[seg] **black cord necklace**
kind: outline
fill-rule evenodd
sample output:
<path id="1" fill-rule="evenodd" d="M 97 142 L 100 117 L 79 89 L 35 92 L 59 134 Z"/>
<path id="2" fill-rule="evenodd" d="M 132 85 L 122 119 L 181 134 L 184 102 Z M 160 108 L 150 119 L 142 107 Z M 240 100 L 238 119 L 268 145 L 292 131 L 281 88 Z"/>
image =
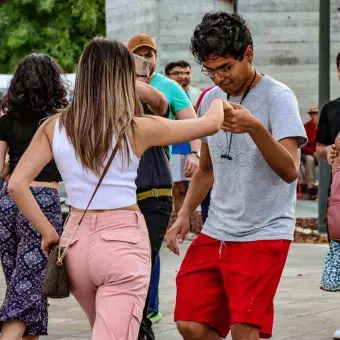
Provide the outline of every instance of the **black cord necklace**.
<path id="1" fill-rule="evenodd" d="M 228 137 L 226 132 L 226 144 L 227 150 L 226 148 L 226 153 L 220 155 L 221 158 L 231 160 L 233 159 L 231 155 L 230 154 L 231 150 L 231 146 L 233 135 L 233 133 L 230 133 L 229 144 L 228 141 Z M 240 104 L 241 106 L 242 104 L 242 103 L 249 93 L 254 82 L 257 74 L 256 70 L 255 68 L 255 73 L 253 78 L 250 84 L 247 88 L 241 99 Z M 230 94 L 227 94 L 227 99 L 229 102 L 230 98 Z M 222 143 L 221 144 L 222 146 Z"/>

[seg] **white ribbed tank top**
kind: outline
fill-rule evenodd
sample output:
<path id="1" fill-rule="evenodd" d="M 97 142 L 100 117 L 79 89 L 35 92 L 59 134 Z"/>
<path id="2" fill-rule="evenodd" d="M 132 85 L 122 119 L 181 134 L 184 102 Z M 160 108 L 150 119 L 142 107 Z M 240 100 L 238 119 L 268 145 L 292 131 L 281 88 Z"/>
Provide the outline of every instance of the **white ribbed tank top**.
<path id="1" fill-rule="evenodd" d="M 71 206 L 79 209 L 85 209 L 94 191 L 99 179 L 91 170 L 84 169 L 77 157 L 73 146 L 67 137 L 66 130 L 59 122 L 58 118 L 55 125 L 52 150 L 54 159 L 64 182 L 69 202 Z M 130 160 L 122 162 L 122 154 L 118 151 L 89 208 L 90 209 L 115 209 L 125 207 L 136 203 L 136 187 L 135 182 L 140 159 L 134 153 L 129 142 Z M 112 149 L 114 148 L 116 142 L 113 142 Z M 108 156 L 106 162 L 110 156 L 110 151 Z"/>

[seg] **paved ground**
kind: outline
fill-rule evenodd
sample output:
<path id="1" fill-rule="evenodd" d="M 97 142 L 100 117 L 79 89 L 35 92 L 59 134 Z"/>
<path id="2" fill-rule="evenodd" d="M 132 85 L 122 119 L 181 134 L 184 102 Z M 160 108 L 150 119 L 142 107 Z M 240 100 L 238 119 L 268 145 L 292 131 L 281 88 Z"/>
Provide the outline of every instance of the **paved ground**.
<path id="1" fill-rule="evenodd" d="M 293 245 L 290 254 L 276 298 L 276 321 L 273 340 L 331 340 L 335 328 L 340 325 L 340 299 L 339 294 L 322 292 L 319 288 L 319 283 L 324 259 L 327 252 L 327 246 L 317 245 Z M 157 340 L 181 340 L 173 321 L 173 313 L 175 294 L 175 276 L 189 243 L 185 242 L 181 247 L 181 257 L 175 257 L 164 247 L 161 252 L 162 262 L 162 272 L 160 290 L 161 311 L 164 317 L 161 322 L 154 327 Z M 53 300 L 50 307 L 49 330 L 49 336 L 41 338 L 47 340 L 86 340 L 91 339 L 90 330 L 86 318 L 74 299 L 70 298 L 61 300 Z M 297 217 L 317 217 L 317 202 L 303 201 L 297 201 Z M 3 275 L 0 270 L 0 298 L 4 297 L 5 287 Z"/>
<path id="2" fill-rule="evenodd" d="M 276 322 L 273 340 L 330 340 L 335 329 L 340 323 L 340 313 L 339 295 L 335 293 L 325 293 L 318 288 L 324 258 L 327 251 L 327 246 L 313 245 L 293 245 L 285 271 L 276 298 Z M 50 311 L 49 336 L 41 339 L 52 340 L 70 340 L 91 339 L 90 331 L 84 315 L 73 298 L 61 300 L 52 300 Z M 162 249 L 162 262 L 161 293 L 161 310 L 164 316 L 161 322 L 154 328 L 158 340 L 176 340 L 180 338 L 173 322 L 173 312 L 175 293 L 175 276 L 183 256 L 189 244 L 186 242 L 182 247 L 182 256 L 179 258 L 169 253 L 167 249 Z M 0 277 L 0 297 L 4 295 L 5 286 L 3 276 Z"/>
<path id="3" fill-rule="evenodd" d="M 297 200 L 296 207 L 296 217 L 299 218 L 317 218 L 318 216 L 318 202 L 314 201 L 302 200 Z"/>

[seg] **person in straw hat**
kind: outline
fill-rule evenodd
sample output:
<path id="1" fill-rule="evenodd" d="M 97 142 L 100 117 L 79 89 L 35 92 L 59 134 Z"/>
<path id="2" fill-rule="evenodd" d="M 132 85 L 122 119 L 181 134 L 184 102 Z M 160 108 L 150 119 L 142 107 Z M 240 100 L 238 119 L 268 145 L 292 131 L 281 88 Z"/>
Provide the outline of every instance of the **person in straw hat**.
<path id="1" fill-rule="evenodd" d="M 317 160 L 315 154 L 317 144 L 316 139 L 318 123 L 318 115 L 319 111 L 317 103 L 310 106 L 308 113 L 310 116 L 310 120 L 306 123 L 304 125 L 308 139 L 308 143 L 302 148 L 302 161 L 304 165 L 305 169 L 305 177 L 307 185 L 308 193 L 308 200 L 317 200 L 318 183 L 317 185 L 316 172 Z"/>

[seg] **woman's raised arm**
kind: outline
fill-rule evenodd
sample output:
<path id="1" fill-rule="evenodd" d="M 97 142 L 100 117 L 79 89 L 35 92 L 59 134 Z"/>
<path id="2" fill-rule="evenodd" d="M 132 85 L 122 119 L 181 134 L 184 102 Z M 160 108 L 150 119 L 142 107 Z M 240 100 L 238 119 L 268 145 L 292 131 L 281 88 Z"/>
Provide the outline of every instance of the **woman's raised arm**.
<path id="1" fill-rule="evenodd" d="M 136 124 L 135 135 L 136 148 L 135 149 L 138 156 L 139 156 L 148 148 L 154 146 L 163 146 L 181 143 L 217 133 L 223 123 L 224 117 L 224 106 L 229 105 L 229 104 L 220 99 L 214 99 L 211 103 L 210 107 L 203 117 L 194 119 L 180 120 L 175 121 L 158 117 L 149 116 L 145 117 L 136 117 L 135 120 Z"/>

